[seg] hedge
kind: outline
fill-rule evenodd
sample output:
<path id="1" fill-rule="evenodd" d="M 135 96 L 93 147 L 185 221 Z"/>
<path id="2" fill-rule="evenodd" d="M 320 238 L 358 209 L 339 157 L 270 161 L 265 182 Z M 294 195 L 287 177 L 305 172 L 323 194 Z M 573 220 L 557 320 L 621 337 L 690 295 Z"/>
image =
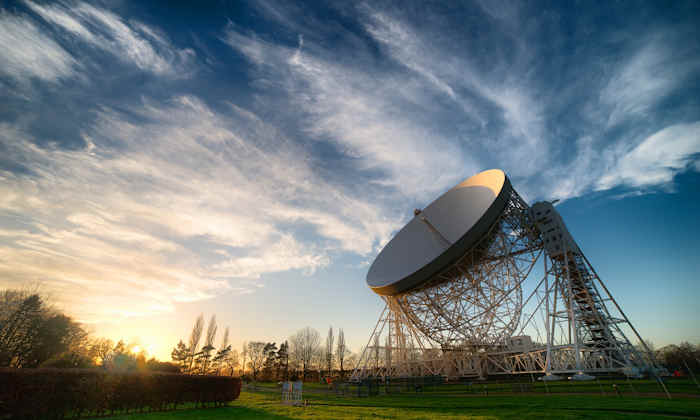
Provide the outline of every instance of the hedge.
<path id="1" fill-rule="evenodd" d="M 217 406 L 236 399 L 240 395 L 241 383 L 239 378 L 219 376 L 198 376 L 157 372 L 118 373 L 95 369 L 22 369 L 0 368 L 0 419 L 45 419 L 78 418 L 84 416 L 96 416 L 135 411 L 157 411 L 177 408 L 178 404 L 187 403 L 202 406 L 212 404 Z"/>

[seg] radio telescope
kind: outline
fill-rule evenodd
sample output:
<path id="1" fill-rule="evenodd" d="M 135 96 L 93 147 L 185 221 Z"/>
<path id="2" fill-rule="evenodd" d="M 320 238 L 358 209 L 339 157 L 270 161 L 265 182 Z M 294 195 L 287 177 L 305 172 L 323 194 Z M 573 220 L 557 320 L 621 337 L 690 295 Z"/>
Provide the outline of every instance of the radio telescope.
<path id="1" fill-rule="evenodd" d="M 422 210 L 414 210 L 414 216 L 392 239 L 377 256 L 367 273 L 367 284 L 386 304 L 352 375 L 352 381 L 368 376 L 405 376 L 440 375 L 448 377 L 485 377 L 489 375 L 545 373 L 546 378 L 558 378 L 555 374 L 574 373 L 577 379 L 593 378 L 590 374 L 605 372 L 638 373 L 653 366 L 651 352 L 639 352 L 626 337 L 631 333 L 643 344 L 641 338 L 572 238 L 561 217 L 550 202 L 539 202 L 530 207 L 518 194 L 503 171 L 494 168 L 475 175 L 452 188 Z M 526 280 L 535 278 L 538 270 L 541 278 L 526 296 L 523 289 Z"/>

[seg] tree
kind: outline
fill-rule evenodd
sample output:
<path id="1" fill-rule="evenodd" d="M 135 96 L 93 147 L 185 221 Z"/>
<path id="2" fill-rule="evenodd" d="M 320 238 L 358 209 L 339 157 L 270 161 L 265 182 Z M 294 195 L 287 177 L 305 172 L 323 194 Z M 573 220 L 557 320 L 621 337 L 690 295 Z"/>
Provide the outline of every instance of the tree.
<path id="1" fill-rule="evenodd" d="M 146 370 L 153 371 L 173 373 L 180 373 L 180 367 L 176 364 L 168 362 L 162 362 L 158 361 L 154 356 L 146 362 Z"/>
<path id="2" fill-rule="evenodd" d="M 129 350 L 129 348 L 123 340 L 120 340 L 112 350 L 111 360 L 107 366 L 108 369 L 118 371 L 133 371 L 138 369 L 138 360 Z"/>
<path id="3" fill-rule="evenodd" d="M 242 367 L 241 376 L 245 375 L 246 364 L 248 353 L 248 343 L 245 341 L 243 341 L 242 346 L 242 350 L 241 355 L 243 360 L 242 361 Z"/>
<path id="4" fill-rule="evenodd" d="M 200 367 L 200 374 L 206 374 L 211 356 L 211 352 L 216 348 L 213 345 L 218 327 L 216 321 L 216 316 L 212 314 L 207 330 L 207 334 L 205 338 L 205 342 L 200 353 L 198 363 Z"/>
<path id="5" fill-rule="evenodd" d="M 181 371 L 185 372 L 185 371 L 188 366 L 188 361 L 191 353 L 189 348 L 186 346 L 182 340 L 180 340 L 177 345 L 173 350 L 171 354 L 172 361 L 179 363 Z"/>
<path id="6" fill-rule="evenodd" d="M 229 329 L 230 328 L 226 327 L 222 341 L 221 345 L 214 358 L 212 362 L 212 368 L 216 374 L 220 375 L 221 367 L 226 359 L 229 355 L 232 349 L 228 343 L 229 339 Z"/>
<path id="7" fill-rule="evenodd" d="M 283 371 L 283 380 L 289 380 L 289 373 L 288 375 L 289 368 L 289 345 L 287 341 L 281 344 L 279 349 L 277 353 L 278 364 L 278 368 L 281 368 Z M 279 376 L 279 371 L 276 375 Z"/>
<path id="8" fill-rule="evenodd" d="M 309 371 L 316 370 L 320 378 L 325 365 L 326 358 L 325 353 L 325 347 L 319 344 L 316 349 L 312 357 L 311 362 L 309 366 Z"/>
<path id="9" fill-rule="evenodd" d="M 278 366 L 277 355 L 277 347 L 275 342 L 266 343 L 266 344 L 263 350 L 264 356 L 263 368 L 267 377 L 271 377 L 273 370 Z"/>
<path id="10" fill-rule="evenodd" d="M 344 333 L 342 327 L 338 332 L 338 339 L 337 343 L 336 354 L 338 361 L 340 369 L 340 374 L 342 379 L 344 376 L 344 367 L 343 365 L 347 350 L 345 342 Z"/>
<path id="11" fill-rule="evenodd" d="M 35 294 L 27 297 L 19 296 L 16 297 L 21 300 L 14 311 L 9 312 L 7 319 L 3 319 L 0 328 L 0 366 L 19 367 L 24 367 L 29 360 L 32 348 L 36 343 L 36 332 L 41 322 L 42 310 L 42 301 L 39 295 Z"/>
<path id="12" fill-rule="evenodd" d="M 87 334 L 79 324 L 74 322 L 70 317 L 49 308 L 38 294 L 14 290 L 6 290 L 0 293 L 0 366 L 20 368 L 25 367 L 38 367 L 55 359 L 61 361 L 53 363 L 66 367 L 85 367 L 91 364 L 88 345 Z"/>
<path id="13" fill-rule="evenodd" d="M 330 325 L 328 334 L 326 338 L 326 342 L 325 357 L 327 365 L 327 375 L 332 375 L 332 367 L 334 348 L 334 342 L 333 329 Z"/>
<path id="14" fill-rule="evenodd" d="M 684 371 L 689 370 L 693 372 L 697 372 L 700 371 L 700 346 L 695 346 L 688 342 L 682 342 L 678 345 L 669 345 L 662 348 L 658 351 L 658 358 L 664 366 L 670 371 Z"/>
<path id="15" fill-rule="evenodd" d="M 655 354 L 654 349 L 655 347 L 652 341 L 645 339 L 638 342 L 634 347 L 642 358 L 650 365 L 658 364 L 655 358 Z"/>
<path id="16" fill-rule="evenodd" d="M 247 353 L 250 361 L 248 365 L 252 371 L 254 380 L 257 380 L 257 376 L 264 363 L 266 354 L 265 353 L 265 349 L 266 343 L 262 342 L 249 342 L 247 348 Z"/>
<path id="17" fill-rule="evenodd" d="M 91 349 L 91 354 L 100 361 L 100 366 L 105 367 L 107 362 L 111 355 L 111 351 L 114 345 L 111 339 L 99 338 L 92 342 Z"/>
<path id="18" fill-rule="evenodd" d="M 36 332 L 36 342 L 32 348 L 30 360 L 26 367 L 34 367 L 43 366 L 49 363 L 56 365 L 53 359 L 61 360 L 61 366 L 66 368 L 71 367 L 79 368 L 88 367 L 92 365 L 88 335 L 79 324 L 75 323 L 69 317 L 62 314 L 57 314 L 44 319 Z"/>
<path id="19" fill-rule="evenodd" d="M 351 367 L 351 369 L 357 365 L 360 354 L 354 353 L 349 350 L 346 350 L 345 361 L 346 364 Z"/>
<path id="20" fill-rule="evenodd" d="M 128 353 L 127 345 L 126 344 L 123 340 L 119 340 L 112 350 L 112 353 L 117 354 L 123 354 Z"/>
<path id="21" fill-rule="evenodd" d="M 197 353 L 198 347 L 200 341 L 204 326 L 204 321 L 203 314 L 200 314 L 196 320 L 190 335 L 189 343 L 188 347 L 190 351 L 189 356 L 189 361 L 187 371 L 187 373 L 191 373 L 194 360 Z"/>
<path id="22" fill-rule="evenodd" d="M 307 326 L 289 338 L 289 341 L 292 347 L 292 350 L 301 363 L 304 379 L 314 357 L 318 352 L 320 341 L 320 334 L 314 329 Z"/>
<path id="23" fill-rule="evenodd" d="M 234 376 L 235 370 L 240 364 L 239 359 L 239 353 L 235 350 L 231 350 L 223 362 L 229 371 L 229 376 Z M 228 347 L 231 348 L 230 344 Z"/>

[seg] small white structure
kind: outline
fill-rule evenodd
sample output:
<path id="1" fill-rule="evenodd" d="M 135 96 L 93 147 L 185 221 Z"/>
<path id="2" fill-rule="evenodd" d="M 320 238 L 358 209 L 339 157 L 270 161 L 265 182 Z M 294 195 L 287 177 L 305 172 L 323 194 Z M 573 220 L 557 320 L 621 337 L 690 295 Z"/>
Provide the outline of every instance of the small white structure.
<path id="1" fill-rule="evenodd" d="M 282 404 L 301 405 L 302 403 L 302 389 L 303 385 L 302 381 L 296 381 L 294 382 L 286 381 L 282 383 Z"/>
<path id="2" fill-rule="evenodd" d="M 282 399 L 284 403 L 291 402 L 292 400 L 292 386 L 291 382 L 286 381 L 282 383 Z"/>
<path id="3" fill-rule="evenodd" d="M 300 403 L 302 399 L 302 392 L 303 382 L 299 380 L 293 383 L 292 392 L 292 396 L 294 403 L 298 402 Z"/>

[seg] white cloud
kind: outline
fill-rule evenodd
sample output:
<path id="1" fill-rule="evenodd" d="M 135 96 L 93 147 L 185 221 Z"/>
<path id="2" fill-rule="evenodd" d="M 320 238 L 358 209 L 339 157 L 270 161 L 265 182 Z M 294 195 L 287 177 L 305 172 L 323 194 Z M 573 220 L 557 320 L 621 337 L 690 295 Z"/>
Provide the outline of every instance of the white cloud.
<path id="1" fill-rule="evenodd" d="M 519 175 L 529 175 L 538 170 L 531 160 L 523 162 L 521 155 L 536 155 L 547 159 L 548 145 L 544 133 L 544 112 L 540 102 L 532 98 L 526 71 L 518 72 L 517 57 L 511 57 L 512 63 L 502 63 L 488 72 L 480 71 L 469 59 L 469 55 L 458 55 L 445 45 L 437 44 L 430 36 L 430 32 L 423 33 L 385 14 L 370 9 L 367 29 L 372 36 L 384 46 L 393 59 L 425 78 L 435 89 L 448 97 L 460 107 L 465 117 L 482 126 L 492 119 L 471 99 L 474 95 L 496 106 L 505 124 L 505 130 L 493 134 L 487 142 L 478 142 L 482 139 L 467 139 L 471 146 L 483 147 L 493 153 L 499 153 L 503 165 Z"/>
<path id="2" fill-rule="evenodd" d="M 277 241 L 262 249 L 256 254 L 249 256 L 233 258 L 215 265 L 214 269 L 219 276 L 228 277 L 259 278 L 261 274 L 299 269 L 303 270 L 310 274 L 319 268 L 329 264 L 329 258 L 321 254 L 309 254 L 291 235 L 282 235 Z"/>
<path id="3" fill-rule="evenodd" d="M 622 155 L 641 141 L 639 136 L 655 124 L 650 121 L 638 129 L 633 129 L 611 138 L 608 128 L 643 117 L 680 88 L 692 75 L 697 75 L 700 65 L 692 46 L 681 42 L 677 32 L 657 31 L 640 40 L 641 46 L 628 55 L 622 55 L 613 65 L 620 68 L 610 75 L 599 94 L 580 91 L 584 85 L 576 83 L 577 91 L 556 92 L 554 97 L 530 84 L 530 77 L 539 68 L 532 65 L 536 51 L 529 51 L 526 34 L 520 29 L 515 51 L 501 57 L 488 71 L 473 64 L 468 49 L 464 53 L 443 43 L 430 26 L 418 30 L 385 13 L 365 8 L 369 17 L 367 30 L 386 50 L 393 59 L 424 78 L 433 89 L 461 106 L 465 116 L 482 123 L 495 121 L 477 108 L 465 91 L 496 105 L 505 124 L 502 130 L 490 129 L 481 146 L 471 139 L 477 158 L 497 159 L 510 175 L 525 182 L 519 188 L 531 198 L 571 198 L 596 190 L 612 188 L 618 185 L 641 188 L 671 184 L 675 174 L 692 167 L 692 155 L 698 152 L 691 134 L 693 125 L 682 125 L 661 130 L 642 145 L 654 139 L 654 148 L 647 146 L 642 153 Z M 554 104 L 576 105 L 577 101 L 566 95 L 574 95 L 587 100 L 582 117 L 590 119 L 572 127 L 562 125 L 547 115 Z M 515 23 L 512 15 L 503 20 L 504 31 L 510 32 Z M 569 145 L 563 143 L 560 135 L 574 135 L 579 139 Z M 588 88 L 596 87 L 596 79 L 590 79 Z M 488 14 L 496 15 L 489 7 Z"/>
<path id="4" fill-rule="evenodd" d="M 303 128 L 316 139 L 335 143 L 343 153 L 357 162 L 357 168 L 362 171 L 380 170 L 383 174 L 375 182 L 391 187 L 412 198 L 428 199 L 436 192 L 456 182 L 475 166 L 470 158 L 463 154 L 457 142 L 444 136 L 431 127 L 416 122 L 410 115 L 401 113 L 402 107 L 423 93 L 411 80 L 352 67 L 324 58 L 329 52 L 300 41 L 298 49 L 287 48 L 243 35 L 228 27 L 224 40 L 260 68 L 259 77 L 267 83 L 278 83 L 290 96 L 292 103 L 305 114 Z"/>
<path id="5" fill-rule="evenodd" d="M 641 47 L 621 63 L 614 63 L 620 68 L 612 76 L 600 93 L 600 101 L 604 108 L 604 114 L 608 126 L 613 126 L 632 117 L 643 117 L 651 110 L 653 106 L 674 92 L 692 75 L 700 70 L 700 60 L 689 50 L 690 46 L 681 44 L 673 45 L 679 41 L 666 34 L 655 34 L 645 39 Z"/>
<path id="6" fill-rule="evenodd" d="M 96 47 L 109 52 L 119 59 L 132 64 L 143 70 L 152 72 L 156 74 L 177 77 L 183 77 L 191 74 L 191 62 L 195 54 L 192 49 L 179 49 L 173 46 L 166 36 L 162 34 L 156 29 L 139 22 L 126 22 L 119 16 L 107 10 L 101 9 L 86 3 L 79 3 L 71 7 L 59 4 L 43 6 L 27 0 L 26 4 L 36 13 L 48 22 L 57 25 L 82 40 Z"/>
<path id="7" fill-rule="evenodd" d="M 37 78 L 52 82 L 72 76 L 78 66 L 75 60 L 58 44 L 50 38 L 40 32 L 36 25 L 27 19 L 0 12 L 0 58 L 2 62 L 0 66 L 0 72 L 5 74 L 20 82 L 26 82 L 32 78 Z"/>
<path id="8" fill-rule="evenodd" d="M 700 122 L 686 124 L 678 124 L 667 127 L 649 136 L 631 150 L 620 157 L 616 165 L 610 168 L 597 182 L 596 189 L 601 190 L 609 189 L 618 185 L 623 185 L 636 188 L 670 184 L 677 173 L 686 170 L 689 166 L 698 165 L 700 150 Z"/>
<path id="9" fill-rule="evenodd" d="M 512 51 L 493 51 L 489 68 L 470 54 L 469 41 L 461 49 L 451 45 L 442 28 L 433 28 L 430 19 L 419 29 L 389 13 L 361 5 L 366 30 L 392 60 L 408 71 L 380 68 L 358 48 L 352 61 L 310 39 L 295 49 L 275 44 L 253 35 L 245 35 L 228 26 L 223 40 L 257 66 L 254 74 L 265 88 L 282 87 L 303 114 L 306 130 L 316 139 L 332 142 L 357 163 L 359 171 L 380 171 L 373 182 L 394 189 L 415 200 L 428 200 L 460 178 L 484 168 L 476 162 L 495 162 L 517 180 L 519 190 L 530 199 L 565 199 L 622 184 L 636 188 L 654 186 L 672 182 L 673 175 L 694 166 L 681 163 L 690 158 L 686 149 L 670 162 L 658 156 L 643 165 L 648 176 L 612 182 L 609 174 L 629 172 L 639 160 L 623 156 L 653 128 L 653 121 L 611 136 L 609 128 L 622 122 L 629 122 L 648 111 L 675 92 L 687 77 L 697 73 L 699 63 L 688 47 L 671 45 L 675 35 L 659 32 L 639 41 L 642 46 L 615 58 L 619 69 L 594 79 L 576 74 L 576 83 L 566 83 L 566 75 L 555 83 L 563 88 L 556 90 L 536 77 L 553 70 L 549 63 L 539 62 L 537 49 L 528 44 L 528 34 L 520 30 Z M 461 117 L 468 129 L 466 135 L 445 136 L 430 119 L 442 119 L 447 112 Z M 301 28 L 293 18 L 280 16 L 280 8 L 266 4 L 262 11 L 292 30 Z M 517 26 L 516 15 L 496 16 L 508 34 Z M 570 126 L 571 118 L 560 119 L 563 105 L 581 113 L 579 122 Z M 425 119 L 415 120 L 416 109 L 422 109 Z M 574 137 L 572 144 L 563 140 Z"/>
<path id="10" fill-rule="evenodd" d="M 57 25 L 77 36 L 84 39 L 89 42 L 97 44 L 99 40 L 89 29 L 85 27 L 78 18 L 68 13 L 64 7 L 57 5 L 52 5 L 42 6 L 31 1 L 28 0 L 24 2 L 36 13 L 49 22 Z"/>
<path id="11" fill-rule="evenodd" d="M 218 113 L 193 96 L 184 96 L 165 104 L 147 101 L 128 110 L 142 122 L 138 124 L 111 109 L 102 108 L 94 125 L 84 133 L 90 146 L 83 150 L 43 149 L 32 144 L 18 128 L 5 124 L 0 127 L 0 140 L 12 161 L 29 164 L 31 175 L 4 172 L 0 190 L 0 287 L 40 280 L 50 291 L 59 290 L 65 306 L 75 308 L 76 317 L 91 322 L 112 318 L 115 308 L 122 317 L 140 315 L 174 309 L 174 303 L 208 298 L 224 292 L 250 293 L 262 275 L 290 270 L 310 273 L 330 263 L 331 253 L 347 251 L 367 255 L 397 227 L 383 218 L 376 205 L 347 193 L 342 185 L 330 184 L 310 167 L 307 153 L 249 111 L 231 104 L 229 113 Z M 288 227 L 308 225 L 311 233 L 299 234 Z"/>

